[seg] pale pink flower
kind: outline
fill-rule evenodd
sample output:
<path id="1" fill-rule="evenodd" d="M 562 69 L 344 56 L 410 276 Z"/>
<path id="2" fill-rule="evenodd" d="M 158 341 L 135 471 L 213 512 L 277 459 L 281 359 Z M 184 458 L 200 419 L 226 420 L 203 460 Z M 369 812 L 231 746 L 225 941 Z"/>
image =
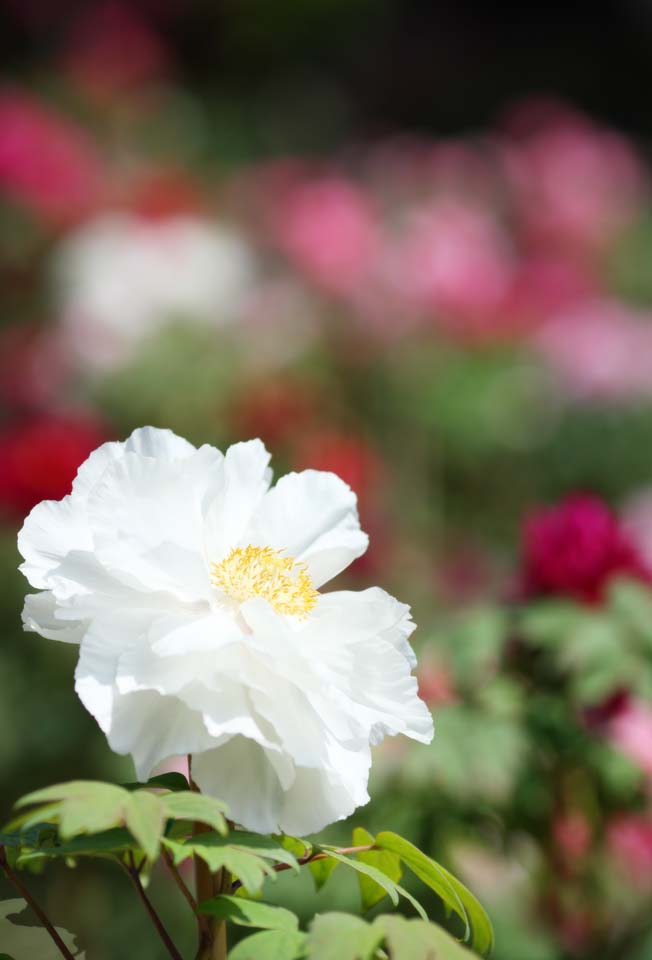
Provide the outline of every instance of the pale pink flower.
<path id="1" fill-rule="evenodd" d="M 618 711 L 610 723 L 608 733 L 610 739 L 617 748 L 638 766 L 647 776 L 652 776 L 652 704 L 641 700 L 631 699 L 626 701 L 622 709 Z"/>
<path id="2" fill-rule="evenodd" d="M 614 302 L 604 301 L 590 301 L 576 308 L 559 313 L 543 326 L 532 342 L 547 361 L 568 393 L 577 400 L 593 400 L 623 401 L 652 394 L 652 315 L 643 313 Z"/>
<path id="3" fill-rule="evenodd" d="M 615 132 L 595 125 L 581 115 L 553 104 L 524 104 L 511 128 L 515 133 L 505 148 L 506 171 L 516 195 L 525 227 L 532 240 L 556 246 L 561 244 L 579 251 L 599 251 L 636 215 L 643 185 L 643 172 L 640 160 L 628 142 Z"/>
<path id="4" fill-rule="evenodd" d="M 606 838 L 608 851 L 634 885 L 639 886 L 644 885 L 649 888 L 652 883 L 652 820 L 649 815 L 639 814 L 623 814 L 615 819 L 608 825 Z"/>
<path id="5" fill-rule="evenodd" d="M 401 298 L 417 309 L 435 313 L 440 321 L 463 331 L 472 318 L 491 317 L 509 290 L 514 264 L 508 240 L 497 221 L 486 210 L 445 201 L 414 213 L 396 238 L 392 261 L 387 264 L 387 278 Z"/>
<path id="6" fill-rule="evenodd" d="M 365 193 L 353 183 L 339 176 L 329 176 L 319 179 L 297 183 L 284 194 L 272 219 L 272 228 L 277 242 L 288 257 L 316 283 L 335 294 L 348 295 L 354 292 L 367 278 L 375 258 L 378 244 L 378 228 L 373 207 Z"/>

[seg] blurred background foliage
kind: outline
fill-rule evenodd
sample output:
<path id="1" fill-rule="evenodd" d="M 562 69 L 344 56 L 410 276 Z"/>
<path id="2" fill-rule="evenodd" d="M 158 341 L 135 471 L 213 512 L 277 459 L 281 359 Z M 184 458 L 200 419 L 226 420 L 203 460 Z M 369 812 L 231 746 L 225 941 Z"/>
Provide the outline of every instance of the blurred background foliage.
<path id="1" fill-rule="evenodd" d="M 462 875 L 491 912 L 497 935 L 496 960 L 645 960 L 652 949 L 652 255 L 648 98 L 652 13 L 648 3 L 536 5 L 505 12 L 480 4 L 350 0 L 144 1 L 140 3 L 6 0 L 0 11 L 0 290 L 0 559 L 1 571 L 0 813 L 5 819 L 16 796 L 50 782 L 79 777 L 133 778 L 129 760 L 113 756 L 71 689 L 76 651 L 21 631 L 20 612 L 26 585 L 17 568 L 16 531 L 35 502 L 65 496 L 78 465 L 96 445 L 145 423 L 171 427 L 199 444 L 261 436 L 273 452 L 277 473 L 309 466 L 336 471 L 356 489 L 372 548 L 341 581 L 357 589 L 378 582 L 414 606 L 421 692 L 434 711 L 437 736 L 429 748 L 389 741 L 376 754 L 371 803 L 352 822 L 401 832 Z M 59 925 L 75 932 L 88 958 L 158 957 L 158 943 L 118 876 L 91 864 L 29 878 Z M 332 879 L 321 892 L 284 875 L 268 896 L 289 901 L 305 918 L 317 909 L 355 907 L 356 884 Z M 157 874 L 152 891 L 187 951 L 194 935 L 183 906 Z M 335 825 L 328 836 L 347 841 L 350 825 Z"/>

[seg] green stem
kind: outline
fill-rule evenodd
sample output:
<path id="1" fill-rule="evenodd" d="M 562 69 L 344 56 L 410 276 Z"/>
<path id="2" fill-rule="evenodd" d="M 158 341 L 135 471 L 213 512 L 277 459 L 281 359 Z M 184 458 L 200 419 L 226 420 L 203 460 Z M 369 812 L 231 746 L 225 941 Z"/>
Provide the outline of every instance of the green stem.
<path id="1" fill-rule="evenodd" d="M 20 880 L 12 870 L 7 862 L 4 846 L 0 846 L 0 866 L 3 870 L 9 881 L 19 893 L 33 911 L 56 945 L 59 951 L 66 960 L 74 960 L 73 955 L 65 944 L 57 931 L 43 910 Z"/>
<path id="2" fill-rule="evenodd" d="M 336 852 L 344 855 L 360 853 L 376 849 L 375 844 L 362 845 L 349 847 L 335 848 Z M 297 859 L 297 863 L 302 866 L 321 859 L 327 859 L 329 855 L 328 851 L 318 851 Z M 292 869 L 291 865 L 286 863 L 278 863 L 273 865 L 272 869 L 276 872 Z M 232 893 L 242 886 L 241 881 L 236 880 L 231 887 L 230 892 Z"/>

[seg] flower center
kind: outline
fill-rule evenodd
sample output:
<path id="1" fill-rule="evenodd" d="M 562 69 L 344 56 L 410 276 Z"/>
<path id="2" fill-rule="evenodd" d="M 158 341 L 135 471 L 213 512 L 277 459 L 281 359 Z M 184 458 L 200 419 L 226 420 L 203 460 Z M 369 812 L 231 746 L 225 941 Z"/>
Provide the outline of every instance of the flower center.
<path id="1" fill-rule="evenodd" d="M 232 599 L 239 603 L 255 597 L 262 597 L 279 613 L 304 617 L 314 608 L 319 594 L 314 588 L 305 564 L 270 547 L 248 546 L 243 548 L 234 548 L 222 562 L 211 564 L 211 578 L 213 585 L 221 589 Z"/>

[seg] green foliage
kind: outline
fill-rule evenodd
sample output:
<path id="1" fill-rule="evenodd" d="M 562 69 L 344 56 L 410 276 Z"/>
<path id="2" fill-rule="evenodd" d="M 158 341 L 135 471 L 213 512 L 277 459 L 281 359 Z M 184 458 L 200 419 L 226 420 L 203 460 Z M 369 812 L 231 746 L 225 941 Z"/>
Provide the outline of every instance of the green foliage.
<path id="1" fill-rule="evenodd" d="M 147 786 L 131 785 L 131 789 L 93 781 L 74 781 L 39 790 L 24 797 L 16 804 L 17 808 L 37 807 L 15 818 L 13 823 L 23 829 L 12 834 L 28 852 L 20 860 L 24 863 L 45 857 L 91 855 L 124 852 L 134 846 L 152 862 L 158 857 L 161 840 L 168 820 L 199 821 L 224 834 L 228 831 L 224 814 L 226 806 L 218 801 L 190 791 L 152 792 L 151 787 L 161 790 L 167 782 L 178 788 L 180 781 L 166 776 L 154 778 Z M 57 825 L 59 842 L 46 845 L 34 837 L 34 822 L 46 819 Z"/>
<path id="2" fill-rule="evenodd" d="M 565 600 L 542 601 L 525 608 L 519 620 L 519 633 L 526 643 L 547 653 L 555 667 L 567 679 L 571 695 L 582 705 L 590 706 L 601 702 L 615 690 L 622 688 L 645 698 L 652 698 L 652 598 L 649 587 L 627 580 L 613 582 L 610 586 L 606 603 L 596 608 Z"/>
<path id="3" fill-rule="evenodd" d="M 22 812 L 0 836 L 16 867 L 24 867 L 62 857 L 70 864 L 82 855 L 122 861 L 134 876 L 144 870 L 145 879 L 162 846 L 176 866 L 193 857 L 202 860 L 213 875 L 224 869 L 231 886 L 229 891 L 200 904 L 198 910 L 206 917 L 260 930 L 235 946 L 230 956 L 240 960 L 292 960 L 299 957 L 375 958 L 381 946 L 394 958 L 439 957 L 452 960 L 467 955 L 448 934 L 430 924 L 421 904 L 399 884 L 405 866 L 441 898 L 448 915 L 454 914 L 463 924 L 465 941 L 481 954 L 487 955 L 492 945 L 492 930 L 485 913 L 470 892 L 446 870 L 396 833 L 380 832 L 375 838 L 360 826 L 355 829 L 351 848 L 312 844 L 294 837 L 257 835 L 241 829 L 229 829 L 223 803 L 192 791 L 168 789 L 158 778 L 146 785 L 131 784 L 129 788 L 91 781 L 73 781 L 30 793 L 16 804 Z M 340 863 L 357 874 L 363 911 L 375 907 L 386 895 L 395 907 L 404 897 L 422 919 L 414 921 L 380 916 L 370 925 L 344 914 L 316 918 L 309 935 L 301 932 L 294 912 L 249 898 L 261 895 L 265 879 L 275 880 L 279 871 L 289 869 L 296 873 L 307 863 L 319 887 Z M 337 936 L 328 935 L 328 924 L 337 924 Z M 166 782 L 175 788 L 183 785 L 177 779 Z M 209 829 L 196 830 L 197 822 Z"/>
<path id="4" fill-rule="evenodd" d="M 298 918 L 291 912 L 281 907 L 272 906 L 267 904 L 226 895 L 221 895 L 213 899 L 202 903 L 199 908 L 202 913 L 221 919 L 226 919 L 240 926 L 279 930 L 298 930 Z"/>
<path id="5" fill-rule="evenodd" d="M 299 865 L 294 855 L 273 838 L 257 835 L 244 831 L 237 830 L 232 832 L 227 838 L 212 832 L 201 833 L 181 841 L 165 838 L 163 842 L 171 854 L 176 866 L 194 855 L 202 858 L 213 874 L 224 867 L 252 894 L 259 893 L 266 878 L 276 879 L 275 865 L 282 864 L 299 872 Z"/>
<path id="6" fill-rule="evenodd" d="M 398 855 L 403 863 L 441 898 L 448 911 L 455 913 L 460 917 L 465 925 L 465 938 L 475 950 L 484 956 L 488 956 L 493 947 L 493 933 L 491 924 L 484 910 L 470 891 L 447 870 L 423 853 L 410 842 L 391 832 L 382 832 L 377 835 L 375 843 L 379 849 L 386 850 Z"/>
<path id="7" fill-rule="evenodd" d="M 313 960 L 370 960 L 381 955 L 378 951 L 382 947 L 393 960 L 471 960 L 473 955 L 440 927 L 422 920 L 409 920 L 397 915 L 380 915 L 369 925 L 359 918 L 346 914 L 332 913 L 315 917 L 308 935 L 306 956 Z"/>
<path id="8" fill-rule="evenodd" d="M 398 883 L 402 875 L 402 870 L 400 858 L 397 854 L 383 850 L 371 850 L 357 854 L 359 862 L 371 867 L 378 871 L 391 881 Z M 369 874 L 359 873 L 358 878 L 360 890 L 362 910 L 366 911 L 378 903 L 385 895 L 385 891 L 382 885 L 378 884 Z M 353 832 L 353 846 L 360 846 L 374 843 L 374 837 L 361 827 L 356 827 Z"/>

